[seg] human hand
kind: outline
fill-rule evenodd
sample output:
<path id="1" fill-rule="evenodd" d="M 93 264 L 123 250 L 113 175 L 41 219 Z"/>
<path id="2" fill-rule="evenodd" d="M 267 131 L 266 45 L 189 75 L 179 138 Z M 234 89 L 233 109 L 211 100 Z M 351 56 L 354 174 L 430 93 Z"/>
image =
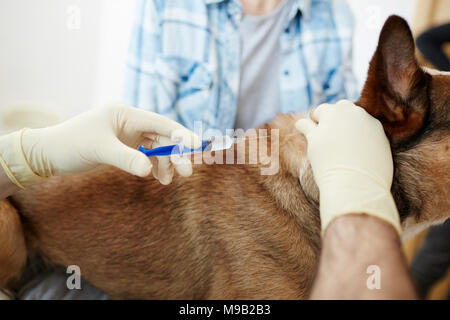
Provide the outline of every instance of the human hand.
<path id="1" fill-rule="evenodd" d="M 158 114 L 123 105 L 115 105 L 104 108 L 97 108 L 79 115 L 60 124 L 48 128 L 23 130 L 0 138 L 1 145 L 0 149 L 4 161 L 9 168 L 10 172 L 21 187 L 25 187 L 46 177 L 79 173 L 94 170 L 105 164 L 115 166 L 132 174 L 143 177 L 149 175 L 152 170 L 154 175 L 163 184 L 170 184 L 175 168 L 182 176 L 189 176 L 192 172 L 190 159 L 177 157 L 175 161 L 171 161 L 169 157 L 158 157 L 151 160 L 136 149 L 140 144 L 147 148 L 153 148 L 180 142 L 189 147 L 196 148 L 201 146 L 201 139 L 178 123 Z"/>
<path id="2" fill-rule="evenodd" d="M 381 123 L 361 108 L 349 101 L 343 100 L 334 105 L 323 104 L 310 113 L 310 118 L 299 120 L 296 124 L 296 128 L 305 135 L 308 142 L 308 153 L 315 179 L 320 191 L 320 207 L 322 227 L 323 232 L 331 221 L 337 217 L 347 214 L 366 214 L 378 217 L 391 224 L 401 234 L 401 228 L 397 208 L 390 192 L 393 176 L 393 162 L 389 142 L 385 134 Z"/>

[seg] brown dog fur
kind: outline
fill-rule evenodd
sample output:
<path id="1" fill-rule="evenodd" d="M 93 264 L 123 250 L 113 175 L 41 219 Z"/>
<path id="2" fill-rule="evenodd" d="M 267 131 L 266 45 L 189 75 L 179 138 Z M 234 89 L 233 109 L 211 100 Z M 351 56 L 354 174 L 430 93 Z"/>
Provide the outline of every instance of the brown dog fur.
<path id="1" fill-rule="evenodd" d="M 18 214 L 15 208 L 7 201 L 0 201 L 0 279 L 0 285 L 6 283 L 11 278 L 19 275 L 23 266 L 26 262 L 27 254 L 25 242 L 21 222 Z"/>
<path id="2" fill-rule="evenodd" d="M 260 165 L 200 165 L 194 167 L 194 174 L 189 178 L 176 177 L 171 185 L 163 186 L 151 178 L 141 179 L 112 168 L 99 172 L 64 178 L 52 178 L 17 194 L 9 199 L 20 214 L 29 253 L 36 252 L 55 264 L 80 266 L 84 277 L 112 298 L 233 299 L 296 299 L 308 297 L 316 271 L 320 248 L 320 224 L 317 206 L 318 193 L 305 158 L 306 141 L 303 136 L 295 131 L 294 124 L 298 115 L 281 115 L 265 128 L 280 128 L 280 169 L 276 175 L 260 175 Z M 394 16 L 387 21 L 380 36 L 380 42 L 371 64 L 367 81 L 361 98 L 357 103 L 381 121 L 392 143 L 395 166 L 395 175 L 392 189 L 406 232 L 418 225 L 441 221 L 449 216 L 450 158 L 449 112 L 450 77 L 441 75 L 432 76 L 421 69 L 414 58 L 414 41 L 405 20 Z M 11 232 L 0 232 L 0 261 L 16 261 L 2 267 L 0 275 L 17 275 L 26 253 L 21 236 L 20 224 L 16 222 Z M 10 224 L 18 219 L 14 208 L 4 203 L 0 208 L 0 222 Z M 4 242 L 4 237 L 13 237 L 14 241 Z"/>

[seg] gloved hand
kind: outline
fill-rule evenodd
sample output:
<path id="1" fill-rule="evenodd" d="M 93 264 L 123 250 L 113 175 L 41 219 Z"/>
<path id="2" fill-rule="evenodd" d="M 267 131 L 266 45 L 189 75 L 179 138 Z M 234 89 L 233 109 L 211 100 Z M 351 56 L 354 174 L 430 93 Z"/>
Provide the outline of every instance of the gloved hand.
<path id="1" fill-rule="evenodd" d="M 173 162 L 167 157 L 159 157 L 151 160 L 136 149 L 139 145 L 151 148 L 180 142 L 189 147 L 196 148 L 201 146 L 201 139 L 181 125 L 163 116 L 150 112 L 122 105 L 115 105 L 104 108 L 97 108 L 77 116 L 65 122 L 51 127 L 39 129 L 26 129 L 0 137 L 0 163 L 8 176 L 19 187 L 24 188 L 41 179 L 55 175 L 65 175 L 79 173 L 93 170 L 104 164 L 115 166 L 132 174 L 143 177 L 149 175 L 151 171 L 164 185 L 171 182 L 174 167 L 182 176 L 188 176 L 193 172 L 190 160 L 186 158 L 172 158 Z"/>
<path id="2" fill-rule="evenodd" d="M 323 104 L 310 113 L 310 118 L 299 120 L 296 124 L 296 128 L 305 135 L 308 142 L 307 154 L 311 164 L 315 179 L 320 191 L 320 213 L 323 233 L 331 221 L 337 217 L 348 214 L 368 214 L 379 218 L 389 223 L 401 234 L 401 229 L 398 212 L 390 191 L 393 177 L 393 161 L 389 143 L 380 122 L 361 108 L 349 101 L 343 100 L 334 105 Z"/>

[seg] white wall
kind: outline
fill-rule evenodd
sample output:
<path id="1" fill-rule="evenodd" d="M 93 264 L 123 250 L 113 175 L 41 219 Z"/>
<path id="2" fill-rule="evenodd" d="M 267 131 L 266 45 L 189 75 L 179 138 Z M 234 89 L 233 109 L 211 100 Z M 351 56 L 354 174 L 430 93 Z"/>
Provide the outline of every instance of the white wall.
<path id="1" fill-rule="evenodd" d="M 134 14 L 135 0 L 0 0 L 0 134 L 13 129 L 7 126 L 11 123 L 21 125 L 29 123 L 36 126 L 32 118 L 43 118 L 29 111 L 47 111 L 57 116 L 48 123 L 72 116 L 97 105 L 101 105 L 110 101 L 120 101 L 122 97 L 123 75 L 129 43 L 130 28 Z M 24 110 L 30 116 L 25 119 L 16 119 L 25 115 Z"/>
<path id="2" fill-rule="evenodd" d="M 87 108 L 92 102 L 95 95 L 95 72 L 99 50 L 98 42 L 99 36 L 99 24 L 98 17 L 101 10 L 100 1 L 84 0 L 1 0 L 0 8 L 0 108 L 28 105 L 38 107 L 60 107 L 68 110 L 72 113 Z M 80 28 L 71 29 L 68 11 L 74 3 L 81 9 Z"/>
<path id="3" fill-rule="evenodd" d="M 135 0 L 0 0 L 0 134 L 2 123 L 2 111 L 17 110 L 26 106 L 36 110 L 54 109 L 63 117 L 71 116 L 95 106 L 122 99 L 124 81 L 123 76 L 129 42 L 130 30 L 134 15 Z M 355 34 L 354 67 L 361 86 L 365 78 L 368 63 L 375 48 L 381 26 L 387 16 L 394 13 L 399 14 L 411 21 L 413 14 L 416 0 L 348 0 L 355 13 L 356 23 Z"/>
<path id="4" fill-rule="evenodd" d="M 102 4 L 99 51 L 97 74 L 97 91 L 94 100 L 94 105 L 101 105 L 116 101 L 121 101 L 123 97 L 124 75 L 130 41 L 131 29 L 135 15 L 135 8 L 136 2 L 133 0 L 102 0 Z M 100 0 L 90 0 L 94 2 Z"/>
<path id="5" fill-rule="evenodd" d="M 395 14 L 402 16 L 411 24 L 415 12 L 416 0 L 347 0 L 352 9 L 355 20 L 354 43 L 354 52 L 353 56 L 354 60 L 353 67 L 361 89 L 365 80 L 370 60 L 376 48 L 380 31 L 385 21 L 390 15 Z"/>

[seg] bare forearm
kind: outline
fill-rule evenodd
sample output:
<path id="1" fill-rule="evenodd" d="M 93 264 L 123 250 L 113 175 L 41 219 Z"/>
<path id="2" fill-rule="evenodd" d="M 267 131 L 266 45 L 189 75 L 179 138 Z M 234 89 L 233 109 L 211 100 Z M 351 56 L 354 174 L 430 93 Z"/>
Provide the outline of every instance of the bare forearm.
<path id="1" fill-rule="evenodd" d="M 327 227 L 323 240 L 323 246 L 318 274 L 311 295 L 311 299 L 413 299 L 417 298 L 409 273 L 406 261 L 402 252 L 399 237 L 393 227 L 383 221 L 376 218 L 364 215 L 346 215 L 336 219 Z"/>

